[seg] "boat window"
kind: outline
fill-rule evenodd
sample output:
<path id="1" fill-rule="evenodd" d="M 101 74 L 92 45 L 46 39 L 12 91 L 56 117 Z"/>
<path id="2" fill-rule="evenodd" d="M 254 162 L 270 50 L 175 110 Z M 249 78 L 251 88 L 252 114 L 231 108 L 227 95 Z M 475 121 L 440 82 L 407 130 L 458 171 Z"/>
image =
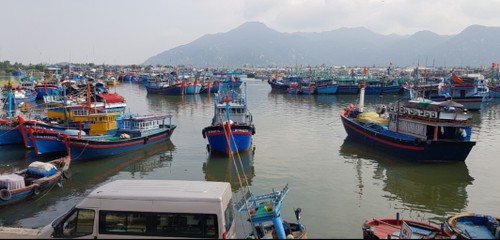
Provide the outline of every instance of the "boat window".
<path id="1" fill-rule="evenodd" d="M 217 215 L 213 214 L 172 213 L 135 212 L 129 211 L 100 211 L 99 222 L 99 234 L 129 235 L 144 236 L 184 237 L 189 238 L 218 238 L 218 226 Z"/>
<path id="2" fill-rule="evenodd" d="M 79 237 L 89 235 L 93 233 L 93 227 L 94 223 L 95 211 L 88 209 L 75 209 L 73 213 L 69 214 L 68 216 L 59 226 L 60 231 L 59 231 L 58 237 L 69 238 Z"/>

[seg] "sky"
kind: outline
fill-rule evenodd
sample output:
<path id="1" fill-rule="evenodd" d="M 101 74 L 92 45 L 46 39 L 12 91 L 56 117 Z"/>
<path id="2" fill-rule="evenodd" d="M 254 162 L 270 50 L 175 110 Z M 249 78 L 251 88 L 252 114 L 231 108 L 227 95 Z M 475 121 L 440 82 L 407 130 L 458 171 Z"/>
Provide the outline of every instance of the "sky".
<path id="1" fill-rule="evenodd" d="M 50 64 L 63 62 L 120 65 L 141 64 L 149 58 L 176 47 L 187 44 L 207 34 L 225 33 L 234 29 L 247 22 L 261 22 L 270 28 L 282 33 L 307 32 L 324 32 L 346 27 L 364 27 L 377 33 L 387 35 L 392 34 L 409 35 L 426 30 L 442 35 L 456 35 L 471 25 L 500 26 L 500 0 L 349 0 L 0 0 L 0 61 L 7 61 L 25 64 Z"/>

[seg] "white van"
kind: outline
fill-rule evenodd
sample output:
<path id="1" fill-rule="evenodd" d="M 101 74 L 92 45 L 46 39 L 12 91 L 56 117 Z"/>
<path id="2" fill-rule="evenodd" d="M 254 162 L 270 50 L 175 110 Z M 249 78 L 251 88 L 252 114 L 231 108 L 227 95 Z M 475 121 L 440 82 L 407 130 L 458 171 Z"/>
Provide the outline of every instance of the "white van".
<path id="1" fill-rule="evenodd" d="M 67 213 L 59 217 L 50 224 L 41 229 L 38 234 L 38 238 L 168 238 L 236 238 L 231 188 L 229 183 L 223 182 L 190 181 L 172 180 L 117 180 L 97 188 Z"/>

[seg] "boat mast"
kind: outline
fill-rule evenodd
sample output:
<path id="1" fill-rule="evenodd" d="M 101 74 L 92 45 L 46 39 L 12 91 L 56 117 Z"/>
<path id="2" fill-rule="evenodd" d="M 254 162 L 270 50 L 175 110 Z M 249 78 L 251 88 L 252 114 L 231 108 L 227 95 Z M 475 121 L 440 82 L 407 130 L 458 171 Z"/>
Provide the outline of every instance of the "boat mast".
<path id="1" fill-rule="evenodd" d="M 360 86 L 360 100 L 359 105 L 358 107 L 360 112 L 363 112 L 364 104 L 365 87 L 366 81 L 367 68 L 365 66 L 363 71 L 364 73 L 364 74 L 362 82 Z"/>

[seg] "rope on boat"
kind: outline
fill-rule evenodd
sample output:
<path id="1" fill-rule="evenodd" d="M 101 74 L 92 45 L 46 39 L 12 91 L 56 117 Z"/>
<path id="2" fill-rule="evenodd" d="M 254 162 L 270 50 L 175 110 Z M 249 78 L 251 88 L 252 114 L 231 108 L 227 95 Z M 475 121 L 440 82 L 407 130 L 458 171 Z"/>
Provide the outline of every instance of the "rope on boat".
<path id="1" fill-rule="evenodd" d="M 230 154 L 229 155 L 230 161 L 232 161 L 237 175 L 238 181 L 240 185 L 240 192 L 245 202 L 246 208 L 249 209 L 249 207 L 247 201 L 248 200 L 246 195 L 244 192 L 244 188 L 246 191 L 250 193 L 249 185 L 248 180 L 245 174 L 243 174 L 243 177 L 246 185 L 243 185 L 242 181 L 242 177 L 240 175 L 237 163 L 236 162 L 235 155 L 233 152 L 232 154 L 231 145 L 231 139 L 232 137 L 232 142 L 236 147 L 236 143 L 234 138 L 230 126 L 227 130 L 224 125 L 222 126 L 224 133 L 225 137 L 228 144 L 227 146 Z M 237 159 L 242 170 L 243 168 L 244 170 L 242 162 L 241 157 L 237 148 L 236 149 L 235 154 L 236 152 Z M 245 211 L 251 224 L 253 227 L 252 219 L 249 211 Z M 243 231 L 246 232 L 246 230 L 244 222 L 240 214 L 240 218 Z M 226 124 L 230 125 L 229 119 L 226 119 L 225 125 Z M 254 232 L 254 236 L 257 236 L 255 230 L 255 229 L 251 230 Z M 229 132 L 226 131 L 229 130 Z M 221 119 L 222 121 L 222 116 Z"/>

